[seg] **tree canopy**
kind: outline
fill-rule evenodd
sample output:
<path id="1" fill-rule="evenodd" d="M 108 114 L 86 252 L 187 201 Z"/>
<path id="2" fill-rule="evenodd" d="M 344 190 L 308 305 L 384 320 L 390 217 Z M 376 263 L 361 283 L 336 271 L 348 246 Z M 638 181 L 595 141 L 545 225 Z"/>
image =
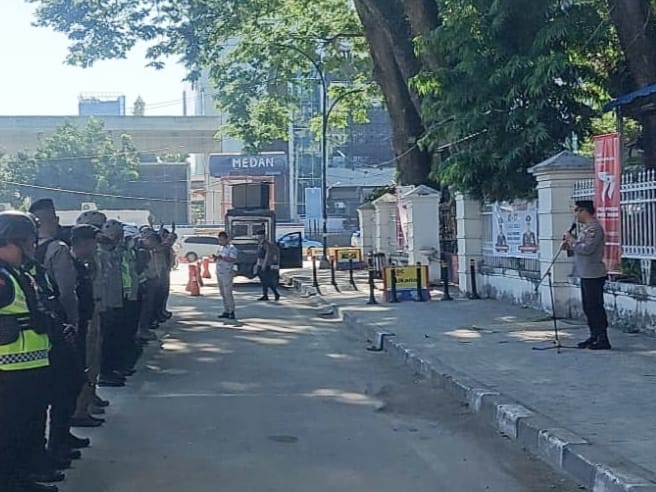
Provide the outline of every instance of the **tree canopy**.
<path id="1" fill-rule="evenodd" d="M 526 168 L 571 145 L 574 137 L 584 145 L 599 121 L 601 104 L 613 97 L 656 81 L 656 19 L 653 0 L 352 0 L 325 0 L 117 0 L 112 2 L 53 0 L 27 0 L 37 5 L 37 24 L 66 33 L 71 41 L 67 62 L 85 67 L 105 58 L 123 58 L 137 42 L 148 42 L 149 63 L 157 69 L 168 56 L 181 57 L 193 82 L 207 69 L 217 89 L 217 104 L 231 116 L 226 131 L 244 141 L 248 150 L 262 149 L 275 139 L 285 139 L 298 88 L 316 84 L 319 68 L 328 75 L 332 100 L 356 87 L 366 88 L 371 78 L 377 82 L 390 114 L 400 184 L 417 184 L 437 181 L 485 199 L 507 199 L 529 195 L 535 185 Z M 647 164 L 656 166 L 656 112 L 636 115 L 642 126 L 641 143 Z M 333 125 L 346 125 L 345 107 L 363 119 L 366 100 L 357 91 L 344 97 L 344 108 L 334 111 Z"/>

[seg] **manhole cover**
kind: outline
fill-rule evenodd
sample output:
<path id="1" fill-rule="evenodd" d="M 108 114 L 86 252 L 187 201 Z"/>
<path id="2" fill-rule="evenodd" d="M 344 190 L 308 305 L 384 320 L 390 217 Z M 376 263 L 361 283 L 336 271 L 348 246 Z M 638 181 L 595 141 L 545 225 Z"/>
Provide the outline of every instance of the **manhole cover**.
<path id="1" fill-rule="evenodd" d="M 272 436 L 268 436 L 268 439 L 275 442 L 286 443 L 294 443 L 298 441 L 298 438 L 294 436 L 290 435 L 276 435 Z"/>

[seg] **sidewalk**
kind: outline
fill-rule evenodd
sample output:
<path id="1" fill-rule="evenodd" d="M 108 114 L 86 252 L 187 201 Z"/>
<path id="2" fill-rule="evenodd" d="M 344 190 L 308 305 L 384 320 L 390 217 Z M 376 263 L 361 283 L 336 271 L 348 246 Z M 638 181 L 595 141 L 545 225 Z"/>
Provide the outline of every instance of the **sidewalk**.
<path id="1" fill-rule="evenodd" d="M 381 292 L 377 290 L 378 305 L 367 305 L 368 289 L 360 275 L 358 282 L 359 292 L 344 289 L 338 294 L 327 279 L 321 278 L 322 303 L 333 304 L 339 309 L 345 325 L 366 335 L 375 342 L 378 332 L 390 332 L 396 335 L 385 339 L 385 350 L 437 384 L 447 387 L 498 430 L 559 469 L 568 473 L 592 491 L 656 491 L 656 339 L 639 334 L 627 334 L 610 329 L 613 350 L 600 352 L 574 349 L 535 351 L 532 346 L 548 347 L 553 337 L 553 323 L 545 313 L 492 300 L 457 300 L 442 303 L 437 295 L 430 303 L 382 304 Z M 572 346 L 587 337 L 587 327 L 577 322 L 561 320 L 559 324 L 562 344 Z M 283 275 L 297 277 L 295 288 L 302 291 L 312 273 L 297 271 Z M 346 285 L 343 274 L 338 274 L 340 287 Z"/>

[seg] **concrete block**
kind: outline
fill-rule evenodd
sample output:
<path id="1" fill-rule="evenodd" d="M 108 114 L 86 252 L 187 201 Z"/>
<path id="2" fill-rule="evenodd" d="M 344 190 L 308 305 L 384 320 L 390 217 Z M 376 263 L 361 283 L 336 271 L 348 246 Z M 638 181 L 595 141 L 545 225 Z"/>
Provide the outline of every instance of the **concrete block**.
<path id="1" fill-rule="evenodd" d="M 572 444 L 581 445 L 589 444 L 585 440 L 565 429 L 559 428 L 546 428 L 538 432 L 537 450 L 539 456 L 547 461 L 551 465 L 556 468 L 563 468 L 564 453 L 567 446 Z"/>
<path id="2" fill-rule="evenodd" d="M 518 435 L 518 423 L 519 419 L 528 417 L 534 414 L 529 409 L 519 404 L 501 404 L 497 406 L 496 421 L 496 426 L 499 431 L 507 436 L 516 440 Z"/>

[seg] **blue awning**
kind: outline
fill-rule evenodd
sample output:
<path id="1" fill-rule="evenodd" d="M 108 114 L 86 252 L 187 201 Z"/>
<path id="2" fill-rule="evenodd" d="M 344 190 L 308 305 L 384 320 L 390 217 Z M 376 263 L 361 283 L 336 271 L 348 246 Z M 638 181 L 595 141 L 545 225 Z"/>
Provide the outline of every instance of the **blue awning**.
<path id="1" fill-rule="evenodd" d="M 602 111 L 604 113 L 612 110 L 618 107 L 627 105 L 633 103 L 637 99 L 643 97 L 649 96 L 656 93 L 656 83 L 654 84 L 648 85 L 638 90 L 621 96 L 617 98 L 603 106 Z"/>

